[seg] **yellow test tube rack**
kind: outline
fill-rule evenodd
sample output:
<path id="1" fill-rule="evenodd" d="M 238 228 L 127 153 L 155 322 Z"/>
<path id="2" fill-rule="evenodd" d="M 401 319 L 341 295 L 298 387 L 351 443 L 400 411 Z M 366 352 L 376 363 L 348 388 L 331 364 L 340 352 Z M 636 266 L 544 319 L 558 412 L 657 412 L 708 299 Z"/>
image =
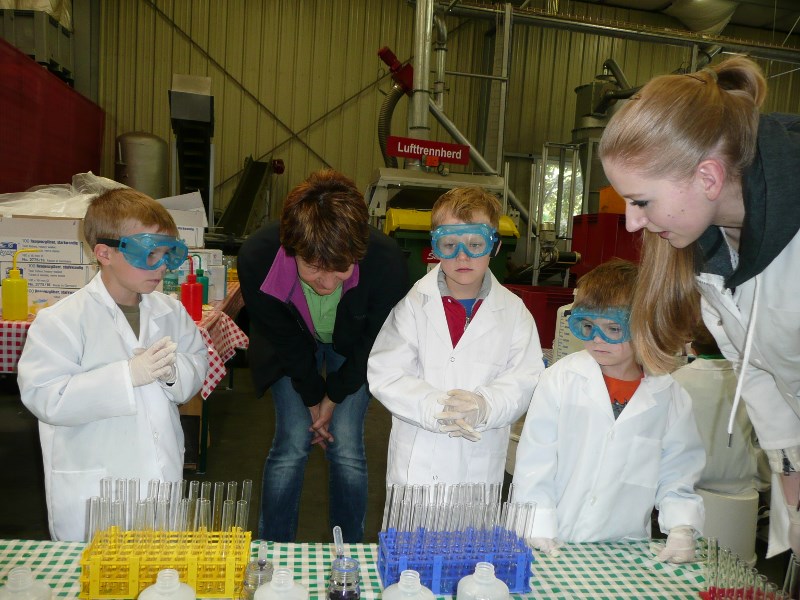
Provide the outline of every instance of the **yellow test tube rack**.
<path id="1" fill-rule="evenodd" d="M 195 589 L 197 598 L 238 598 L 242 587 L 244 572 L 249 559 L 251 533 L 237 528 L 225 531 L 121 531 L 115 527 L 96 533 L 81 555 L 81 585 L 80 598 L 97 599 L 112 598 L 117 599 L 136 598 L 145 587 L 155 583 L 158 572 L 164 569 L 176 569 L 181 581 Z"/>

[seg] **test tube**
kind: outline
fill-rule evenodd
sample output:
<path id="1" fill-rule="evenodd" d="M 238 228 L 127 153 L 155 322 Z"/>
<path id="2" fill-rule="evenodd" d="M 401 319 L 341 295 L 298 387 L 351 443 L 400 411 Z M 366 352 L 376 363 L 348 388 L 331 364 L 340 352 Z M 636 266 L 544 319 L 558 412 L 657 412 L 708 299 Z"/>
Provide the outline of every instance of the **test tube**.
<path id="1" fill-rule="evenodd" d="M 211 485 L 212 485 L 210 481 L 205 481 L 201 483 L 199 497 L 210 500 L 211 498 Z"/>
<path id="2" fill-rule="evenodd" d="M 241 499 L 249 504 L 251 500 L 252 488 L 253 483 L 251 479 L 246 479 L 242 481 Z"/>
<path id="3" fill-rule="evenodd" d="M 389 518 L 388 528 L 397 531 L 400 524 L 404 491 L 405 486 L 396 485 L 398 486 L 394 486 L 394 491 L 392 497 L 392 503 Z"/>
<path id="4" fill-rule="evenodd" d="M 127 521 L 129 529 L 135 529 L 134 524 L 136 506 L 139 500 L 139 478 L 130 478 L 128 481 L 127 490 L 128 494 L 127 509 Z"/>
<path id="5" fill-rule="evenodd" d="M 227 500 L 231 500 L 235 502 L 237 501 L 237 493 L 238 483 L 235 481 L 228 482 L 226 501 Z"/>
<path id="6" fill-rule="evenodd" d="M 157 498 L 158 501 L 169 501 L 171 497 L 171 490 L 172 486 L 171 482 L 161 481 L 159 487 Z"/>
<path id="7" fill-rule="evenodd" d="M 100 510 L 100 496 L 94 496 L 89 499 L 89 516 L 87 524 L 87 542 L 91 542 L 95 534 L 99 530 Z"/>
<path id="8" fill-rule="evenodd" d="M 165 531 L 169 529 L 169 501 L 166 499 L 159 499 L 156 503 L 155 523 L 154 528 L 158 531 Z"/>
<path id="9" fill-rule="evenodd" d="M 208 531 L 211 523 L 211 505 L 209 499 L 201 497 L 197 501 L 197 507 L 195 516 L 194 531 Z"/>
<path id="10" fill-rule="evenodd" d="M 147 505 L 146 500 L 138 500 L 135 506 L 134 519 L 134 523 L 133 528 L 138 531 L 142 531 L 147 529 L 146 522 L 147 512 L 146 507 Z"/>
<path id="11" fill-rule="evenodd" d="M 225 486 L 224 482 L 216 482 L 215 481 L 213 491 L 212 529 L 216 531 L 221 530 L 222 518 L 222 508 L 224 500 Z"/>
<path id="12" fill-rule="evenodd" d="M 382 522 L 380 532 L 386 532 L 388 527 L 390 512 L 391 514 L 391 505 L 393 493 L 396 486 L 394 485 L 387 485 L 386 488 L 385 501 Z"/>
<path id="13" fill-rule="evenodd" d="M 112 498 L 112 477 L 103 477 L 100 481 L 100 498 Z"/>
<path id="14" fill-rule="evenodd" d="M 171 487 L 169 511 L 169 529 L 177 531 L 177 519 L 178 511 L 182 497 L 181 492 L 181 482 L 175 481 Z"/>
<path id="15" fill-rule="evenodd" d="M 152 498 L 157 499 L 160 481 L 157 479 L 151 479 L 148 483 L 148 488 L 147 495 L 146 499 Z"/>
<path id="16" fill-rule="evenodd" d="M 234 523 L 235 511 L 235 501 L 228 499 L 223 502 L 221 531 L 230 531 Z"/>
<path id="17" fill-rule="evenodd" d="M 248 519 L 249 503 L 243 500 L 239 500 L 236 504 L 235 526 L 239 528 L 243 531 L 248 530 Z"/>

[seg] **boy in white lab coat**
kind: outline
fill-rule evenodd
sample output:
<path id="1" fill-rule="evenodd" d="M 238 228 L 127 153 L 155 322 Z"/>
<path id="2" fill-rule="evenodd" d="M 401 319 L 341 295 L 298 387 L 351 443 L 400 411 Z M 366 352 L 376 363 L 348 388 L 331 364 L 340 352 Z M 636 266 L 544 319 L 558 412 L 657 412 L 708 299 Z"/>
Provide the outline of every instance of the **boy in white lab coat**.
<path id="1" fill-rule="evenodd" d="M 373 346 L 368 363 L 368 380 L 371 393 L 393 413 L 388 455 L 387 484 L 426 484 L 471 482 L 502 483 L 510 427 L 525 411 L 544 365 L 535 320 L 519 298 L 501 285 L 488 269 L 490 257 L 497 255 L 501 242 L 497 233 L 501 210 L 496 197 L 479 188 L 456 188 L 442 195 L 433 206 L 431 217 L 432 251 L 441 262 L 419 280 L 391 312 Z"/>
<path id="2" fill-rule="evenodd" d="M 87 498 L 99 495 L 102 477 L 177 480 L 182 477 L 184 446 L 177 405 L 186 402 L 200 389 L 208 368 L 207 350 L 198 329 L 180 302 L 154 291 L 167 269 L 176 269 L 189 253 L 170 214 L 160 203 L 130 188 L 106 191 L 91 202 L 84 220 L 84 235 L 99 264 L 100 272 L 83 288 L 49 308 L 41 310 L 30 327 L 17 370 L 22 401 L 39 420 L 49 525 L 52 540 L 83 541 L 86 537 Z"/>
<path id="3" fill-rule="evenodd" d="M 668 535 L 665 548 L 658 555 L 659 561 L 688 562 L 695 558 L 695 537 L 702 529 L 705 520 L 702 500 L 693 490 L 705 462 L 705 453 L 692 412 L 691 398 L 669 375 L 653 376 L 643 373 L 630 342 L 629 309 L 637 274 L 636 265 L 617 259 L 600 265 L 580 279 L 569 319 L 570 331 L 585 343 L 585 350 L 563 357 L 544 372 L 535 391 L 519 443 L 514 474 L 515 501 L 538 503 L 529 544 L 547 553 L 555 553 L 560 542 L 594 542 L 650 538 L 653 506 L 659 509 L 659 526 Z"/>

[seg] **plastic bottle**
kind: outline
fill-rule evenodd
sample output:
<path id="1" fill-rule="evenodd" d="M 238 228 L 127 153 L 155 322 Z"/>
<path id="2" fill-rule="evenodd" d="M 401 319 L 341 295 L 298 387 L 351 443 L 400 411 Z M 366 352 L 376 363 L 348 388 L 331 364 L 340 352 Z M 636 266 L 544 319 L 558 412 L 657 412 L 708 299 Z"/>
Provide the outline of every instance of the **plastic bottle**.
<path id="1" fill-rule="evenodd" d="M 36 580 L 30 568 L 23 566 L 11 568 L 4 587 L 0 588 L 0 600 L 50 600 L 52 597 L 52 589 L 45 582 Z"/>
<path id="2" fill-rule="evenodd" d="M 306 588 L 293 580 L 292 570 L 285 568 L 279 568 L 274 571 L 273 576 L 271 581 L 260 586 L 256 591 L 255 596 L 255 600 L 306 600 L 310 597 Z"/>
<path id="3" fill-rule="evenodd" d="M 180 287 L 177 273 L 169 270 L 165 272 L 163 280 L 163 293 L 179 299 L 180 293 Z"/>
<path id="4" fill-rule="evenodd" d="M 203 304 L 208 304 L 209 294 L 209 281 L 208 277 L 204 275 L 204 271 L 201 267 L 202 263 L 199 255 L 191 255 L 197 258 L 198 263 L 199 267 L 195 270 L 196 276 L 196 282 L 203 286 L 202 301 Z"/>
<path id="5" fill-rule="evenodd" d="M 173 569 L 165 569 L 158 572 L 155 584 L 147 587 L 138 596 L 138 600 L 195 600 L 196 596 L 195 592 L 189 585 L 180 582 L 178 571 Z"/>
<path id="6" fill-rule="evenodd" d="M 181 292 L 181 301 L 185 307 L 190 316 L 194 321 L 199 322 L 202 318 L 202 286 L 196 280 L 196 276 L 193 271 L 192 257 L 189 257 L 190 263 L 190 271 L 186 278 L 186 281 L 180 286 Z"/>
<path id="7" fill-rule="evenodd" d="M 361 596 L 360 593 L 360 583 L 359 564 L 357 560 L 347 557 L 343 557 L 333 560 L 331 571 L 328 587 L 327 600 L 359 600 Z"/>
<path id="8" fill-rule="evenodd" d="M 494 571 L 494 564 L 487 562 L 477 562 L 474 573 L 463 578 L 458 583 L 456 600 L 508 600 L 509 596 L 509 589 L 507 585 L 496 577 Z"/>
<path id="9" fill-rule="evenodd" d="M 420 581 L 420 576 L 418 572 L 413 570 L 405 570 L 401 572 L 398 582 L 386 588 L 380 597 L 384 600 L 433 600 L 435 597 L 431 590 L 422 585 Z"/>
<path id="10" fill-rule="evenodd" d="M 20 249 L 14 253 L 12 261 L 12 267 L 9 271 L 9 277 L 2 279 L 2 319 L 8 321 L 27 321 L 29 311 L 28 304 L 28 285 L 27 280 L 22 278 L 20 270 L 17 267 L 17 259 L 19 254 L 23 252 L 39 252 L 39 249 Z"/>
<path id="11" fill-rule="evenodd" d="M 273 574 L 273 564 L 267 560 L 267 542 L 261 541 L 259 545 L 258 558 L 256 560 L 249 562 L 246 568 L 242 590 L 240 597 L 241 600 L 253 600 L 256 592 L 261 586 L 271 581 Z"/>

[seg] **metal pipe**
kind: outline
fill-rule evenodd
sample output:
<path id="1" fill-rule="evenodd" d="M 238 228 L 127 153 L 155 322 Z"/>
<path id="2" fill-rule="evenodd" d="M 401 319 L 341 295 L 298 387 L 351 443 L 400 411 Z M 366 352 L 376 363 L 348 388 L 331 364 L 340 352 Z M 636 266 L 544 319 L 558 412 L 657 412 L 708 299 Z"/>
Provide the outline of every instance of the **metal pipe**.
<path id="1" fill-rule="evenodd" d="M 505 4 L 503 32 L 503 54 L 501 68 L 501 76 L 503 79 L 500 83 L 500 95 L 499 118 L 497 137 L 497 145 L 496 164 L 499 169 L 503 162 L 505 117 L 507 97 L 507 91 L 508 65 L 510 57 L 510 51 L 513 8 L 510 2 Z M 506 172 L 502 173 L 507 176 Z"/>
<path id="2" fill-rule="evenodd" d="M 438 108 L 433 100 L 429 98 L 428 110 L 440 124 L 451 136 L 455 140 L 459 143 L 469 147 L 470 159 L 484 172 L 488 174 L 496 174 L 495 170 L 463 134 L 458 129 L 454 123 Z M 516 197 L 512 190 L 508 189 L 508 196 L 509 202 L 520 212 L 520 216 L 526 223 L 529 218 L 528 211 Z"/>
<path id="3" fill-rule="evenodd" d="M 429 140 L 430 130 L 426 108 L 430 97 L 429 83 L 430 73 L 430 61 L 433 15 L 433 0 L 418 0 L 416 8 L 414 36 L 414 49 L 413 66 L 414 76 L 409 123 L 409 137 L 425 140 Z"/>
<path id="4" fill-rule="evenodd" d="M 433 90 L 434 90 L 434 100 L 439 108 L 443 108 L 443 103 L 445 87 L 445 83 L 444 79 L 446 62 L 447 46 L 447 39 L 448 33 L 446 24 L 443 18 L 438 14 L 434 14 L 433 19 L 437 35 L 433 50 L 435 61 L 435 74 Z"/>
<path id="5" fill-rule="evenodd" d="M 456 71 L 445 71 L 446 74 L 451 75 L 470 77 L 501 81 L 507 81 L 507 77 L 497 76 L 485 74 L 475 73 L 471 73 Z"/>
<path id="6" fill-rule="evenodd" d="M 727 51 L 745 54 L 753 58 L 769 59 L 792 63 L 800 63 L 800 50 L 782 47 L 761 45 L 738 39 L 734 41 L 720 36 L 677 31 L 660 31 L 655 28 L 631 28 L 628 23 L 598 20 L 591 22 L 563 15 L 537 14 L 528 9 L 523 12 L 515 11 L 514 15 L 515 23 L 519 24 L 564 29 L 576 32 L 657 43 L 664 43 L 688 47 L 694 44 L 718 44 Z M 496 20 L 502 11 L 482 6 L 462 4 L 449 10 L 450 14 L 463 17 Z"/>
<path id="7" fill-rule="evenodd" d="M 620 88 L 627 89 L 631 87 L 617 62 L 612 58 L 608 58 L 603 64 L 603 68 L 608 69 L 614 77 Z"/>

